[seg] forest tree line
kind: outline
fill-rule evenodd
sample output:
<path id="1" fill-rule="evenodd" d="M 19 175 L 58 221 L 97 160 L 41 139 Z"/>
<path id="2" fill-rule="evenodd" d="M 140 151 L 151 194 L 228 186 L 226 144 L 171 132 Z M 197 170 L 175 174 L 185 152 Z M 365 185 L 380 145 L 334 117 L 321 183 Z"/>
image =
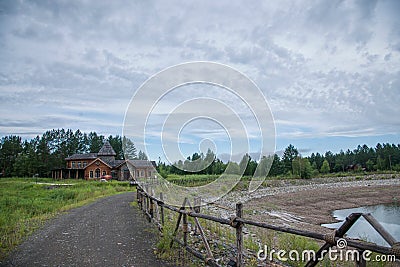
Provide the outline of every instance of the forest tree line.
<path id="1" fill-rule="evenodd" d="M 118 135 L 106 137 L 95 132 L 83 133 L 79 130 L 74 131 L 61 129 L 54 129 L 46 132 L 41 136 L 37 136 L 33 139 L 22 141 L 21 137 L 13 135 L 3 137 L 0 141 L 0 176 L 5 177 L 15 176 L 22 177 L 31 177 L 36 175 L 42 177 L 49 177 L 52 169 L 65 167 L 65 158 L 76 153 L 97 153 L 103 144 L 107 139 L 117 154 L 116 159 L 124 159 L 123 144 L 129 149 L 129 155 L 137 159 L 148 159 L 143 151 L 137 152 L 133 142 L 125 139 Z M 378 143 L 374 148 L 366 145 L 360 145 L 355 149 L 333 153 L 329 151 L 323 154 L 313 153 L 307 157 L 302 157 L 297 148 L 290 144 L 284 151 L 282 156 L 274 155 L 272 165 L 268 176 L 291 176 L 305 178 L 310 178 L 322 174 L 351 171 L 400 171 L 400 144 Z M 236 173 L 241 172 L 249 176 L 253 175 L 258 165 L 266 162 L 264 157 L 258 162 L 246 154 L 239 163 L 232 162 L 226 163 L 217 158 L 213 151 L 208 150 L 206 154 L 200 153 L 195 153 L 184 161 L 179 161 L 172 164 L 166 164 L 159 159 L 157 167 L 159 173 L 165 177 L 169 174 L 185 175 L 194 173 L 201 174 L 219 175 L 226 171 L 228 173 Z M 192 169 L 201 170 L 195 172 L 183 171 Z"/>
<path id="2" fill-rule="evenodd" d="M 298 149 L 291 144 L 285 149 L 281 157 L 274 153 L 272 164 L 268 176 L 287 176 L 305 178 L 315 177 L 321 174 L 344 172 L 377 171 L 400 171 L 400 144 L 392 144 L 386 143 L 382 144 L 378 143 L 375 147 L 369 147 L 366 145 L 359 145 L 356 149 L 344 151 L 342 150 L 338 153 L 333 153 L 329 151 L 324 154 L 314 153 L 307 157 L 302 157 Z M 206 155 L 195 153 L 184 161 L 178 161 L 171 165 L 167 165 L 161 162 L 158 163 L 159 172 L 164 176 L 171 174 L 186 175 L 192 173 L 184 170 L 190 170 L 190 165 L 194 161 L 201 165 L 208 166 L 197 174 L 220 174 L 224 172 L 228 164 L 216 158 L 212 151 L 208 150 Z M 245 176 L 252 176 L 257 168 L 258 164 L 262 164 L 266 158 L 264 157 L 258 162 L 246 153 L 243 157 L 239 164 L 231 162 L 227 173 L 244 173 Z M 209 165 L 210 158 L 215 158 Z"/>
<path id="3" fill-rule="evenodd" d="M 145 153 L 141 151 L 137 152 L 132 140 L 124 139 L 119 135 L 106 137 L 95 132 L 83 133 L 79 130 L 73 131 L 70 129 L 66 130 L 62 129 L 54 129 L 45 132 L 42 136 L 37 136 L 29 140 L 22 141 L 20 136 L 13 135 L 2 137 L 0 141 L 0 177 L 9 177 L 13 176 L 20 177 L 30 177 L 34 176 L 45 177 L 50 177 L 51 170 L 65 167 L 66 163 L 65 158 L 76 153 L 97 153 L 101 148 L 106 140 L 108 140 L 116 153 L 116 159 L 124 159 L 123 142 L 132 158 L 143 159 L 147 159 Z"/>

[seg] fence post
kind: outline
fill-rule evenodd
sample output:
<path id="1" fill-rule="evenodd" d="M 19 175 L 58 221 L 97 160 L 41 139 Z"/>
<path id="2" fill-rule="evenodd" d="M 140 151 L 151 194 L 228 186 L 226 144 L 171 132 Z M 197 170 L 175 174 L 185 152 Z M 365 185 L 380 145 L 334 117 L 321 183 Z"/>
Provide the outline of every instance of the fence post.
<path id="1" fill-rule="evenodd" d="M 142 211 L 144 212 L 146 208 L 146 197 L 144 189 L 143 188 L 141 192 L 142 204 Z"/>
<path id="2" fill-rule="evenodd" d="M 140 208 L 143 212 L 144 204 L 144 200 L 143 191 L 141 190 L 139 191 L 140 199 Z"/>
<path id="3" fill-rule="evenodd" d="M 160 219 L 159 208 L 158 202 L 155 198 L 153 201 L 153 210 L 154 214 L 153 217 L 155 218 L 156 222 L 158 225 L 159 227 L 160 223 Z M 155 192 L 153 188 L 152 191 L 152 196 L 155 197 Z"/>
<path id="4" fill-rule="evenodd" d="M 152 198 L 151 199 L 149 195 L 149 199 L 150 205 L 149 209 L 150 221 L 153 217 L 154 219 L 154 202 Z"/>
<path id="5" fill-rule="evenodd" d="M 144 209 L 145 213 L 148 213 L 148 208 L 149 210 L 148 206 L 149 208 L 149 200 L 147 192 L 145 192 L 145 211 Z"/>
<path id="6" fill-rule="evenodd" d="M 196 213 L 200 213 L 201 199 L 200 197 L 196 197 L 195 199 L 194 197 L 194 210 Z"/>
<path id="7" fill-rule="evenodd" d="M 145 210 L 145 204 L 146 206 L 145 200 L 146 202 L 144 191 L 142 191 L 141 194 L 142 204 L 142 208 L 141 206 L 143 213 Z"/>
<path id="8" fill-rule="evenodd" d="M 184 234 L 183 237 L 184 245 L 187 246 L 187 237 L 188 229 L 187 214 L 183 214 L 183 225 L 182 223 L 183 233 Z M 187 201 L 186 197 L 184 203 L 184 205 L 182 207 L 183 210 L 187 209 L 185 208 Z"/>
<path id="9" fill-rule="evenodd" d="M 136 194 L 138 206 L 141 208 L 141 195 L 139 187 L 137 187 L 137 191 Z"/>
<path id="10" fill-rule="evenodd" d="M 340 238 L 344 236 L 344 235 L 352 226 L 359 218 L 362 214 L 360 213 L 353 213 L 346 217 L 346 218 L 343 224 L 336 230 L 330 235 L 326 235 L 324 238 L 326 242 L 317 252 L 315 258 L 310 260 L 305 266 L 306 267 L 312 267 L 316 266 L 318 262 L 319 262 L 324 251 L 328 250 L 328 249 L 336 244 L 335 240 L 335 236 Z"/>
<path id="11" fill-rule="evenodd" d="M 145 185 L 143 192 L 145 198 L 144 199 L 144 204 L 145 202 L 144 209 L 145 210 L 143 210 L 145 214 L 149 212 L 149 201 L 148 194 L 149 190 L 147 189 L 149 189 L 148 185 Z"/>
<path id="12" fill-rule="evenodd" d="M 196 213 L 200 213 L 201 199 L 200 197 L 196 197 L 195 199 L 194 197 L 194 208 L 193 208 Z M 194 226 L 194 234 L 197 235 L 197 233 L 198 227 L 196 223 Z"/>
<path id="13" fill-rule="evenodd" d="M 362 257 L 364 251 L 360 250 L 358 250 L 360 256 L 358 260 L 356 260 L 356 266 L 359 267 L 366 267 L 366 261 L 363 256 Z"/>
<path id="14" fill-rule="evenodd" d="M 161 219 L 161 223 L 163 227 L 164 225 L 164 208 L 162 204 L 160 207 Z M 163 194 L 164 193 L 160 192 L 160 199 L 163 203 Z"/>
<path id="15" fill-rule="evenodd" d="M 243 225 L 241 222 L 237 222 L 236 231 L 236 237 L 237 253 L 236 267 L 240 267 L 244 266 L 243 263 Z M 241 203 L 237 203 L 236 206 L 236 217 L 238 218 L 242 218 L 243 212 L 243 204 Z"/>

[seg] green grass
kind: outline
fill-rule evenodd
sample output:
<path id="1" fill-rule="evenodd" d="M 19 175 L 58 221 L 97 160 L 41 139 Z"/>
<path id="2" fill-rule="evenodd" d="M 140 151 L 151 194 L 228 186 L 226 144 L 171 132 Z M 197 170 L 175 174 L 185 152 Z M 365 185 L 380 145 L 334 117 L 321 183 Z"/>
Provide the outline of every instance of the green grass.
<path id="1" fill-rule="evenodd" d="M 71 186 L 52 186 L 48 184 L 38 184 L 41 183 L 54 183 L 53 179 L 39 178 L 41 179 L 23 178 L 2 178 L 0 181 L 0 259 L 5 258 L 12 249 L 23 241 L 26 237 L 43 224 L 43 222 L 59 213 L 91 202 L 98 198 L 133 190 L 129 186 L 128 182 L 120 182 L 114 181 L 106 183 L 102 183 L 97 181 L 71 180 L 63 180 L 55 183 L 72 184 Z"/>
<path id="2" fill-rule="evenodd" d="M 205 185 L 210 183 L 219 178 L 221 176 L 217 175 L 197 174 L 185 175 L 169 174 L 166 180 L 172 183 L 180 186 L 189 187 L 193 187 Z M 319 174 L 313 178 L 340 178 L 352 180 L 364 180 L 372 179 L 372 175 L 378 176 L 376 175 L 382 174 L 381 176 L 374 178 L 385 179 L 392 179 L 398 177 L 398 172 L 340 172 L 342 173 L 337 173 Z M 309 180 L 305 179 L 301 179 L 295 176 L 287 174 L 288 175 L 272 176 L 267 176 L 265 180 L 262 184 L 263 187 L 272 187 L 280 184 L 280 182 L 285 181 L 293 185 L 298 185 L 300 184 L 309 183 Z M 240 180 L 240 182 L 235 186 L 234 190 L 247 190 L 249 182 L 253 178 L 250 176 L 243 176 Z M 229 175 L 224 177 L 229 179 Z M 384 176 L 388 174 L 392 174 L 389 176 Z"/>
<path id="3" fill-rule="evenodd" d="M 167 181 L 182 186 L 191 187 L 195 186 L 199 186 L 207 184 L 215 180 L 220 176 L 218 175 L 203 175 L 199 174 L 187 175 L 174 175 L 170 174 L 172 175 L 168 175 Z"/>

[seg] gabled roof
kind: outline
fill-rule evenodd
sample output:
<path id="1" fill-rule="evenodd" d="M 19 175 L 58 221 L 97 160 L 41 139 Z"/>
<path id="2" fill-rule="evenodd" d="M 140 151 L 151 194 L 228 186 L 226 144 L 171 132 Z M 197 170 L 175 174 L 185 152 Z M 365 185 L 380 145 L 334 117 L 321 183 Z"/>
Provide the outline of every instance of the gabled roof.
<path id="1" fill-rule="evenodd" d="M 102 147 L 97 154 L 99 156 L 116 156 L 116 153 L 109 142 L 110 141 L 105 141 Z"/>
<path id="2" fill-rule="evenodd" d="M 102 161 L 106 163 L 110 166 L 114 167 L 115 165 L 115 158 L 111 157 L 99 157 Z"/>
<path id="3" fill-rule="evenodd" d="M 120 166 L 126 162 L 125 160 L 115 160 L 114 162 L 114 166 L 113 167 L 115 168 Z"/>
<path id="4" fill-rule="evenodd" d="M 97 157 L 97 153 L 89 153 L 85 154 L 74 154 L 64 159 L 67 160 L 79 160 L 92 159 L 96 159 Z"/>
<path id="5" fill-rule="evenodd" d="M 106 162 L 99 158 L 96 158 L 96 159 L 89 163 L 85 168 L 86 168 L 98 161 L 99 161 L 106 165 L 110 168 L 112 168 L 112 166 L 111 166 Z"/>
<path id="6" fill-rule="evenodd" d="M 127 162 L 128 162 L 136 168 L 141 168 L 150 167 L 154 168 L 154 166 L 152 162 L 147 160 L 127 160 Z"/>

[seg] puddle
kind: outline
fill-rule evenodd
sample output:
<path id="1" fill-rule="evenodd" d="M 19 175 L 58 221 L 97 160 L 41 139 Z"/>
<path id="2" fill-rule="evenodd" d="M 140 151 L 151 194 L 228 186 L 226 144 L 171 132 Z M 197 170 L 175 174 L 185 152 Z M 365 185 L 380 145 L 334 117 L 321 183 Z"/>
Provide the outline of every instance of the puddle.
<path id="1" fill-rule="evenodd" d="M 400 242 L 400 206 L 396 205 L 378 205 L 374 206 L 369 206 L 349 209 L 335 210 L 331 215 L 341 222 L 329 224 L 322 224 L 322 226 L 332 229 L 337 229 L 342 223 L 345 218 L 352 213 L 371 213 L 375 218 L 385 229 L 388 232 L 396 239 L 396 241 Z M 363 217 L 360 217 L 354 225 L 350 229 L 347 233 L 347 236 L 351 238 L 356 238 L 364 240 L 375 243 L 379 245 L 386 246 L 390 246 Z"/>

